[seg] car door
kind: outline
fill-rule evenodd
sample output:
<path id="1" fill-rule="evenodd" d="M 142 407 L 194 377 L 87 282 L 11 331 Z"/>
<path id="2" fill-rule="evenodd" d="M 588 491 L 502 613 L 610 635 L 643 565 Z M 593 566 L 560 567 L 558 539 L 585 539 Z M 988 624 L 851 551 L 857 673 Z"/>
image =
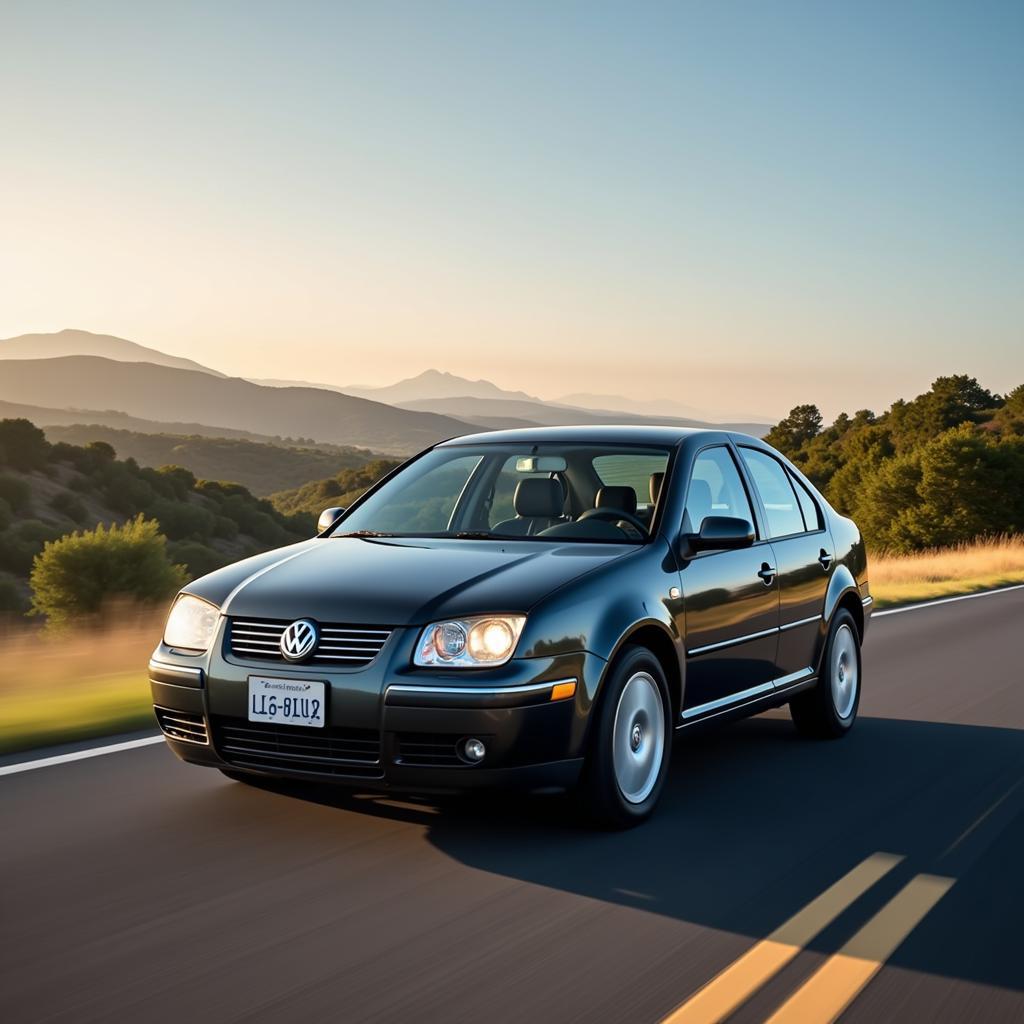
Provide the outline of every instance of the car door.
<path id="1" fill-rule="evenodd" d="M 832 563 L 833 554 L 823 515 L 812 495 L 780 460 L 761 450 L 740 445 L 739 451 L 763 510 L 763 517 L 775 556 L 780 604 L 780 632 L 777 659 L 777 685 L 785 685 L 812 673 L 822 626 L 822 618 Z"/>
<path id="2" fill-rule="evenodd" d="M 686 640 L 687 664 L 683 719 L 694 718 L 772 689 L 778 639 L 779 599 L 773 576 L 766 576 L 763 571 L 775 563 L 770 544 L 759 539 L 750 547 L 735 550 L 702 552 L 681 562 L 680 578 L 684 601 L 684 633 Z M 688 484 L 682 532 L 698 533 L 703 520 L 708 514 L 744 518 L 757 527 L 752 503 L 730 446 L 723 444 L 705 448 L 696 455 Z"/>

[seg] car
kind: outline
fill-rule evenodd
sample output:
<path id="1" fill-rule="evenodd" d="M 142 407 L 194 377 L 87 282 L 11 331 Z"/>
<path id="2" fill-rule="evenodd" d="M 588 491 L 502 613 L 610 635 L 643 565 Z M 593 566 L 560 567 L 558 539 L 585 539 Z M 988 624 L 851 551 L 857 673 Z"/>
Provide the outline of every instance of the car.
<path id="1" fill-rule="evenodd" d="M 861 646 L 872 607 L 864 542 L 855 524 L 841 515 L 789 460 L 757 438 L 727 431 L 637 425 L 512 429 L 459 437 L 437 444 L 395 469 L 346 508 L 326 509 L 313 539 L 228 565 L 188 584 L 175 600 L 149 667 L 155 715 L 171 749 L 184 761 L 217 768 L 238 781 L 270 776 L 388 791 L 447 792 L 494 786 L 571 791 L 597 823 L 626 828 L 649 817 L 665 787 L 672 747 L 687 731 L 788 704 L 797 730 L 809 737 L 842 738 L 856 721 L 862 682 Z"/>

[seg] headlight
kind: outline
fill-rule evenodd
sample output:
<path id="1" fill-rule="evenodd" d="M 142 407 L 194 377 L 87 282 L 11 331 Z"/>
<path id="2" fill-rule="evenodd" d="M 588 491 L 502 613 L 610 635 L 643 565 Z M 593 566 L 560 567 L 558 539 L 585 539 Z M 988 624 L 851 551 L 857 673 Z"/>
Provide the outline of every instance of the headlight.
<path id="1" fill-rule="evenodd" d="M 218 608 L 211 604 L 194 596 L 183 594 L 178 597 L 171 610 L 166 623 L 164 633 L 164 643 L 169 647 L 206 652 L 213 638 L 220 613 Z"/>
<path id="2" fill-rule="evenodd" d="M 493 615 L 446 621 L 432 624 L 423 631 L 417 646 L 414 663 L 423 667 L 482 667 L 504 664 L 512 656 L 526 620 L 524 615 Z"/>

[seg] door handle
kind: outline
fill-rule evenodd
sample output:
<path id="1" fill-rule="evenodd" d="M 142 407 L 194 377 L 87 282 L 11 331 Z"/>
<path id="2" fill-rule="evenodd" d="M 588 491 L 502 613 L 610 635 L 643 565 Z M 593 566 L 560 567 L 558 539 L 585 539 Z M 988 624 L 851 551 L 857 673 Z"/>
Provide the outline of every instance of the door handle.
<path id="1" fill-rule="evenodd" d="M 832 555 L 823 548 L 821 548 L 818 560 L 824 570 L 828 571 L 832 561 Z"/>
<path id="2" fill-rule="evenodd" d="M 761 568 L 757 574 L 766 587 L 771 585 L 777 573 L 777 569 L 766 562 L 762 562 Z"/>

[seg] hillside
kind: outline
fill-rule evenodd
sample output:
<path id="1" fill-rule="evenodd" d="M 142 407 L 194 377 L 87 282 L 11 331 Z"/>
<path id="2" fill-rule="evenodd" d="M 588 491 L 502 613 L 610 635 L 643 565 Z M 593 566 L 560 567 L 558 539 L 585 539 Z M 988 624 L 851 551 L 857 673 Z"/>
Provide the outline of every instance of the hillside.
<path id="1" fill-rule="evenodd" d="M 67 329 L 54 333 L 33 333 L 0 340 L 0 359 L 46 359 L 80 355 L 93 356 L 127 362 L 141 362 L 181 369 L 197 371 L 223 377 L 221 373 L 188 359 L 173 356 L 119 337 L 97 334 L 82 330 Z"/>
<path id="2" fill-rule="evenodd" d="M 200 478 L 240 483 L 255 494 L 263 496 L 294 487 L 339 471 L 365 465 L 373 456 L 361 450 L 341 447 L 325 449 L 262 443 L 239 439 L 142 433 L 95 425 L 76 424 L 68 426 L 48 426 L 44 428 L 48 440 L 82 446 L 94 441 L 102 441 L 112 446 L 120 458 L 132 458 L 141 465 L 157 468 L 166 465 L 182 465 Z"/>
<path id="3" fill-rule="evenodd" d="M 129 415 L 115 410 L 59 409 L 0 400 L 0 419 L 27 419 L 38 426 L 45 428 L 52 426 L 99 426 L 142 434 L 165 434 L 188 437 L 230 438 L 250 441 L 260 444 L 307 447 L 330 452 L 359 451 L 372 457 L 372 453 L 365 449 L 316 441 L 308 438 L 263 434 L 245 430 L 193 422 L 158 421 Z"/>
<path id="4" fill-rule="evenodd" d="M 732 430 L 762 436 L 771 426 L 767 423 L 742 422 L 722 424 L 684 418 L 650 415 L 638 415 L 610 410 L 585 410 L 536 401 L 477 398 L 469 395 L 451 398 L 425 399 L 401 403 L 402 408 L 450 416 L 489 427 L 514 427 L 528 421 L 533 425 L 555 426 L 580 424 L 641 423 L 693 427 L 709 427 Z"/>
<path id="5" fill-rule="evenodd" d="M 318 441 L 366 447 L 378 451 L 410 454 L 444 438 L 473 431 L 472 426 L 447 416 L 393 408 L 387 405 L 316 388 L 276 388 L 257 385 L 239 378 L 220 378 L 207 373 L 141 363 L 128 363 L 86 355 L 61 358 L 5 361 L 0 379 L 0 400 L 62 408 L 119 410 L 133 416 L 162 420 L 187 420 L 272 435 L 310 437 Z"/>
<path id="6" fill-rule="evenodd" d="M 278 511 L 285 515 L 306 514 L 317 516 L 325 508 L 333 506 L 347 507 L 371 486 L 397 466 L 397 462 L 386 460 L 377 460 L 358 468 L 343 470 L 331 477 L 310 482 L 300 487 L 271 495 L 270 499 Z"/>
<path id="7" fill-rule="evenodd" d="M 243 557 L 310 537 L 314 530 L 313 518 L 303 515 L 285 516 L 238 484 L 201 481 L 182 467 L 141 468 L 132 460 L 121 460 L 102 442 L 85 447 L 49 443 L 40 430 L 26 420 L 0 420 L 0 611 L 24 610 L 28 596 L 27 581 L 34 557 L 48 541 L 78 529 L 92 529 L 99 523 L 121 523 L 141 513 L 159 523 L 173 561 L 185 565 L 193 577 Z"/>

